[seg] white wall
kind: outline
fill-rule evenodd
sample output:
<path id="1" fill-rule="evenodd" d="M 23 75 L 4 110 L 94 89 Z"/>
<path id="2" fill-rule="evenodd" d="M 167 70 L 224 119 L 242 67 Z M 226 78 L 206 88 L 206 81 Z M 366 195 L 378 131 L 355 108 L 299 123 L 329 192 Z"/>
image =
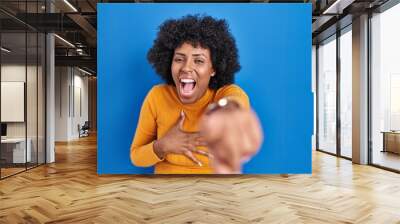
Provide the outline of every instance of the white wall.
<path id="1" fill-rule="evenodd" d="M 56 141 L 67 141 L 79 138 L 78 128 L 78 124 L 83 125 L 88 119 L 88 77 L 75 68 L 69 67 L 56 67 L 55 100 L 55 120 L 56 125 L 55 138 Z"/>
<path id="2" fill-rule="evenodd" d="M 70 96 L 68 96 L 70 80 L 69 69 L 66 67 L 56 67 L 55 70 L 55 141 L 68 141 L 68 124 L 69 110 L 68 112 L 69 105 L 68 101 Z"/>
<path id="3" fill-rule="evenodd" d="M 10 64 L 6 65 L 2 65 L 1 68 L 1 81 L 12 81 L 25 82 L 26 69 L 25 64 L 23 65 L 13 64 Z M 12 123 L 7 123 L 7 136 L 10 137 L 25 137 L 25 123 L 23 122 L 10 122 Z M 33 68 L 28 66 L 28 70 L 30 70 Z M 6 108 L 1 108 L 1 110 L 6 110 Z M 5 97 L 7 96 L 3 96 L 1 97 Z M 27 73 L 30 74 L 30 72 Z"/>
<path id="4" fill-rule="evenodd" d="M 313 102 L 313 126 L 312 145 L 312 149 L 315 150 L 316 150 L 316 109 L 316 93 L 317 95 L 316 88 L 316 48 L 314 44 L 312 47 L 312 84 Z"/>
<path id="5" fill-rule="evenodd" d="M 11 64 L 1 65 L 1 81 L 5 82 L 10 81 L 26 82 L 25 77 L 27 68 L 28 83 L 31 88 L 27 88 L 27 107 L 28 133 L 28 137 L 30 137 L 29 135 L 34 132 L 36 137 L 36 122 L 37 118 L 36 111 L 37 104 L 36 93 L 36 66 L 29 66 L 25 67 L 25 65 Z M 7 137 L 25 137 L 25 122 L 7 122 Z M 1 110 L 5 110 L 8 108 L 1 108 Z M 34 88 L 31 87 L 34 86 Z"/>
<path id="6" fill-rule="evenodd" d="M 74 88 L 73 96 L 74 102 L 74 106 L 72 115 L 72 128 L 71 133 L 75 138 L 79 136 L 78 129 L 78 124 L 83 125 L 85 121 L 88 121 L 88 76 L 83 77 L 79 71 L 78 75 L 76 75 L 77 70 L 74 70 L 75 73 L 74 78 L 74 84 L 73 82 Z"/>
<path id="7" fill-rule="evenodd" d="M 25 105 L 21 108 L 27 117 L 26 121 L 20 122 L 7 122 L 7 137 L 12 138 L 24 138 L 25 134 L 30 141 L 31 154 L 34 162 L 36 162 L 36 158 L 38 158 L 40 163 L 44 162 L 45 139 L 44 138 L 45 132 L 44 128 L 45 122 L 44 113 L 44 94 L 45 90 L 42 70 L 41 66 L 36 67 L 31 65 L 25 66 L 25 64 L 15 64 L 3 64 L 1 67 L 1 81 L 7 82 L 24 82 L 26 85 L 26 108 Z M 3 107 L 0 110 L 10 110 L 12 109 Z M 2 94 L 2 97 L 8 98 Z M 14 111 L 8 111 L 12 113 Z M 36 156 L 38 152 L 39 156 Z"/>

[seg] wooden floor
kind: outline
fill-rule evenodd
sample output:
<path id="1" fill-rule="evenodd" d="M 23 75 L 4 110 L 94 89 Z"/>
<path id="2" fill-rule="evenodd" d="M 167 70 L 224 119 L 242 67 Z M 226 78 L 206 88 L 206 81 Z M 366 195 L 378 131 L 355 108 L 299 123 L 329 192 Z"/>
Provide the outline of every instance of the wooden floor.
<path id="1" fill-rule="evenodd" d="M 223 177 L 185 176 L 97 176 L 96 171 L 96 138 L 90 137 L 80 141 L 56 145 L 56 163 L 39 167 L 0 181 L 0 223 L 174 223 L 350 223 L 400 223 L 400 175 L 369 166 L 352 165 L 351 162 L 318 152 L 313 154 L 313 174 L 281 176 L 277 175 L 241 175 Z"/>
<path id="2" fill-rule="evenodd" d="M 25 171 L 26 170 L 25 166 L 24 168 L 1 168 L 1 178 L 2 178 L 13 175 L 14 174 Z"/>
<path id="3" fill-rule="evenodd" d="M 382 152 L 379 150 L 375 150 L 373 153 L 373 157 L 372 159 L 374 164 L 380 165 L 382 166 L 391 168 L 396 170 L 400 170 L 400 154 L 398 154 L 390 152 Z"/>
<path id="4" fill-rule="evenodd" d="M 34 163 L 29 164 L 28 162 L 27 167 L 25 167 L 25 164 L 20 165 L 19 163 L 18 167 L 14 167 L 8 168 L 10 167 L 5 168 L 1 168 L 1 178 L 5 178 L 9 176 L 14 175 L 18 173 L 26 171 L 28 169 L 32 169 L 38 166 L 37 165 L 36 163 L 32 164 Z"/>

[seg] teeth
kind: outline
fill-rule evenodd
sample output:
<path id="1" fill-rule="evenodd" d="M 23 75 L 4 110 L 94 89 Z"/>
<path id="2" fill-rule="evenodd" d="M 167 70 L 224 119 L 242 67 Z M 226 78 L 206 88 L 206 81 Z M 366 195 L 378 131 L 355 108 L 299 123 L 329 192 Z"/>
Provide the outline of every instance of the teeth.
<path id="1" fill-rule="evenodd" d="M 196 82 L 192 79 L 181 79 L 180 81 L 184 83 L 194 83 Z"/>

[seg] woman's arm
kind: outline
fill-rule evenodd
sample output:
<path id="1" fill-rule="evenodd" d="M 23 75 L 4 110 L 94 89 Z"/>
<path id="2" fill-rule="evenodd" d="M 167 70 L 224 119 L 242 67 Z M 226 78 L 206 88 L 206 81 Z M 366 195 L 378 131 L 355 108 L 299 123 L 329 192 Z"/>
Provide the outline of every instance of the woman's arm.
<path id="1" fill-rule="evenodd" d="M 218 104 L 204 115 L 201 124 L 201 131 L 207 141 L 210 152 L 215 156 L 212 161 L 212 165 L 216 173 L 240 173 L 243 161 L 247 160 L 257 152 L 261 145 L 263 137 L 261 126 L 257 116 L 250 108 L 249 100 L 245 92 L 235 85 L 230 85 L 221 89 L 217 93 L 217 100 L 219 100 L 219 106 Z"/>
<path id="2" fill-rule="evenodd" d="M 164 159 L 158 157 L 154 150 L 154 145 L 157 135 L 156 112 L 153 102 L 154 88 L 148 93 L 142 105 L 137 126 L 135 134 L 133 141 L 131 145 L 130 154 L 131 161 L 135 166 L 146 167 L 152 166 Z"/>
<path id="3" fill-rule="evenodd" d="M 208 156 L 208 153 L 197 149 L 196 147 L 205 145 L 199 133 L 185 132 L 182 128 L 185 117 L 182 111 L 180 118 L 172 128 L 161 138 L 157 139 L 157 123 L 156 125 L 157 112 L 155 106 L 158 99 L 156 97 L 159 93 L 153 88 L 144 101 L 142 106 L 134 139 L 131 146 L 130 158 L 133 164 L 137 166 L 146 167 L 152 166 L 161 161 L 164 160 L 166 154 L 170 153 L 179 154 L 183 154 L 193 161 L 197 165 L 202 166 L 201 162 L 193 155 L 196 153 Z"/>
<path id="4" fill-rule="evenodd" d="M 231 85 L 225 86 L 218 90 L 215 97 L 215 101 L 217 101 L 223 98 L 233 101 L 238 104 L 241 108 L 246 109 L 250 109 L 250 104 L 249 99 L 246 93 L 239 86 L 232 84 Z"/>

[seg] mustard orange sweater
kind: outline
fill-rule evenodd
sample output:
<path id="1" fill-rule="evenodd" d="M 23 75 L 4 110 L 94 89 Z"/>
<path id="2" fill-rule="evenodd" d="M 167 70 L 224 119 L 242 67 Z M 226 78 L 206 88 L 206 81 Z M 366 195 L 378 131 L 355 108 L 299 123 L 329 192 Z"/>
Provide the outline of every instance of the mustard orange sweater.
<path id="1" fill-rule="evenodd" d="M 153 150 L 154 141 L 161 138 L 176 124 L 180 117 L 181 109 L 186 114 L 183 126 L 183 130 L 189 132 L 194 132 L 199 131 L 198 125 L 201 117 L 209 104 L 217 101 L 222 98 L 227 97 L 234 100 L 246 108 L 249 108 L 249 99 L 245 92 L 239 87 L 235 85 L 228 85 L 216 90 L 208 89 L 204 95 L 196 102 L 192 104 L 182 104 L 179 99 L 174 86 L 164 84 L 155 86 L 148 93 L 142 105 L 135 135 L 130 150 L 130 157 L 133 164 L 137 166 L 144 167 L 155 166 L 155 174 L 209 174 L 214 172 L 210 166 L 208 157 L 198 154 L 194 154 L 201 162 L 204 166 L 199 166 L 185 156 L 180 154 L 167 154 L 163 160 L 158 157 Z M 207 147 L 198 147 L 199 150 L 207 151 Z"/>

